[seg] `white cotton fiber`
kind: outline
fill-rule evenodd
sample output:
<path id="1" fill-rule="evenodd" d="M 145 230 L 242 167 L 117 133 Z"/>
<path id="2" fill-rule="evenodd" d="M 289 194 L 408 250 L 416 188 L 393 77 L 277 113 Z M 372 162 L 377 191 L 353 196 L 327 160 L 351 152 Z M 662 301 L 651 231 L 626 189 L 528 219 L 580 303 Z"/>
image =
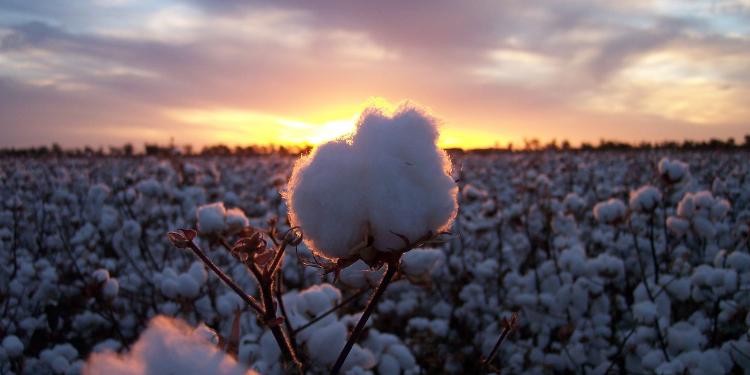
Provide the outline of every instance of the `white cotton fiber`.
<path id="1" fill-rule="evenodd" d="M 347 338 L 347 333 L 346 326 L 338 320 L 323 327 L 317 328 L 308 341 L 306 345 L 309 356 L 314 362 L 325 365 L 332 364 L 337 358 L 339 353 L 344 346 Z"/>
<path id="2" fill-rule="evenodd" d="M 222 202 L 215 203 L 199 206 L 196 213 L 197 216 L 198 228 L 201 233 L 219 233 L 225 230 L 226 228 L 225 216 L 226 212 L 225 208 Z"/>
<path id="3" fill-rule="evenodd" d="M 102 288 L 102 295 L 107 299 L 113 299 L 117 297 L 119 290 L 119 284 L 118 280 L 114 278 L 109 278 L 111 279 L 106 280 Z"/>
<path id="4" fill-rule="evenodd" d="M 404 235 L 412 242 L 430 232 L 434 233 L 448 229 L 457 211 L 456 195 L 457 187 L 451 175 L 451 163 L 446 153 L 437 146 L 438 132 L 435 120 L 424 112 L 409 106 L 403 106 L 390 117 L 375 108 L 367 109 L 360 117 L 355 134 L 320 145 L 308 156 L 301 158 L 295 165 L 285 197 L 290 208 L 291 224 L 301 228 L 306 242 L 316 253 L 332 259 L 349 255 L 351 249 L 364 240 L 369 233 L 374 239 L 373 246 L 380 251 L 403 248 L 403 241 L 392 232 Z"/>
<path id="5" fill-rule="evenodd" d="M 156 316 L 149 324 L 148 328 L 144 331 L 128 353 L 120 355 L 113 352 L 94 353 L 89 358 L 83 371 L 84 375 L 97 375 L 101 374 L 114 375 L 177 374 L 193 375 L 212 374 L 255 374 L 245 369 L 229 356 L 224 354 L 218 348 L 197 335 L 192 335 L 192 329 L 183 322 L 162 316 Z"/>
<path id="6" fill-rule="evenodd" d="M 5 337 L 2 341 L 2 346 L 8 355 L 12 358 L 20 356 L 23 352 L 24 348 L 23 344 L 18 337 L 13 335 L 10 335 Z"/>
<path id="7" fill-rule="evenodd" d="M 662 197 L 660 191 L 652 185 L 645 185 L 634 191 L 631 190 L 629 204 L 631 210 L 638 212 L 651 212 L 660 204 Z"/>
<path id="8" fill-rule="evenodd" d="M 226 225 L 229 231 L 238 231 L 245 227 L 249 226 L 249 220 L 246 216 L 244 212 L 239 208 L 232 208 L 227 210 L 226 211 Z"/>
<path id="9" fill-rule="evenodd" d="M 425 248 L 421 249 L 416 249 L 407 253 L 401 258 L 400 271 L 411 277 L 423 277 L 428 276 L 436 266 L 443 258 L 442 250 L 429 248 Z M 494 261 L 492 258 L 487 261 Z"/>
<path id="10" fill-rule="evenodd" d="M 104 269 L 97 269 L 92 273 L 92 277 L 99 283 L 103 283 L 107 281 L 110 277 L 108 270 Z"/>
<path id="11" fill-rule="evenodd" d="M 183 297 L 191 299 L 195 298 L 199 295 L 200 291 L 200 286 L 192 276 L 188 273 L 183 273 L 178 276 L 177 281 L 177 290 L 179 294 Z"/>
<path id="12" fill-rule="evenodd" d="M 683 180 L 689 176 L 689 166 L 685 163 L 681 161 L 677 160 L 671 160 L 667 158 L 663 158 L 659 161 L 658 168 L 659 174 L 666 180 L 671 183 L 679 182 Z"/>
<path id="13" fill-rule="evenodd" d="M 625 216 L 627 209 L 623 202 L 621 200 L 614 198 L 610 198 L 609 200 L 597 203 L 593 209 L 594 216 L 596 220 L 602 223 L 612 223 Z"/>

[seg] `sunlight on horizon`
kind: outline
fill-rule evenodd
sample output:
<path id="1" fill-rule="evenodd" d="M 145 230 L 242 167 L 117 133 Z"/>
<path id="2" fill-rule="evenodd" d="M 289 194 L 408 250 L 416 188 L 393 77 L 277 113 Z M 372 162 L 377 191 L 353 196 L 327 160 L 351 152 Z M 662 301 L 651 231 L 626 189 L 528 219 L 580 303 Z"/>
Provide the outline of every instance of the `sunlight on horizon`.
<path id="1" fill-rule="evenodd" d="M 321 115 L 312 115 L 301 118 L 294 118 L 281 115 L 243 109 L 229 108 L 197 109 L 193 108 L 171 109 L 164 112 L 166 116 L 183 124 L 193 133 L 201 135 L 201 141 L 208 143 L 224 143 L 231 146 L 255 144 L 260 145 L 268 144 L 289 145 L 317 145 L 352 133 L 361 114 L 367 108 L 376 107 L 382 110 L 385 114 L 390 115 L 400 106 L 409 102 L 393 103 L 381 97 L 374 97 L 353 108 L 344 108 Z M 489 134 L 479 134 L 475 132 L 458 131 L 442 126 L 439 144 L 443 147 L 483 147 L 500 143 L 498 139 L 488 144 Z M 419 107 L 431 112 L 428 108 L 418 105 Z M 504 146 L 508 140 L 502 139 Z M 346 113 L 351 113 L 347 118 Z"/>

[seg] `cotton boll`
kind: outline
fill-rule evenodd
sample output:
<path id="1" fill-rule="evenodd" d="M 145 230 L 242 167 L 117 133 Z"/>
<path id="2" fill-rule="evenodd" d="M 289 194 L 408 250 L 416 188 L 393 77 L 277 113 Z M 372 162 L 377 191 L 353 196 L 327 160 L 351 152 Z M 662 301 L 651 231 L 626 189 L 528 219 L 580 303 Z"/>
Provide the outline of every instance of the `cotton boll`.
<path id="1" fill-rule="evenodd" d="M 117 297 L 119 289 L 119 284 L 118 280 L 114 278 L 109 278 L 104 284 L 102 288 L 102 294 L 104 298 L 109 299 L 113 299 Z"/>
<path id="2" fill-rule="evenodd" d="M 593 208 L 594 218 L 601 223 L 605 223 L 610 224 L 624 217 L 626 213 L 627 209 L 623 202 L 621 200 L 614 198 L 610 198 L 609 200 L 597 203 Z"/>
<path id="3" fill-rule="evenodd" d="M 319 314 L 327 310 L 336 305 L 341 298 L 341 294 L 339 290 L 330 284 L 322 284 L 318 285 L 315 285 L 306 289 L 299 294 L 303 298 L 306 308 L 305 310 L 309 312 L 314 316 Z"/>
<path id="4" fill-rule="evenodd" d="M 695 203 L 694 198 L 692 193 L 687 193 L 683 197 L 678 204 L 677 209 L 677 213 L 680 217 L 687 218 L 692 217 L 695 211 Z"/>
<path id="5" fill-rule="evenodd" d="M 192 329 L 183 322 L 158 315 L 150 322 L 148 327 L 141 335 L 129 352 L 121 355 L 113 352 L 95 353 L 90 356 L 83 371 L 85 375 L 123 374 L 136 375 L 177 373 L 189 375 L 212 374 L 238 375 L 243 374 L 255 374 L 242 367 L 233 359 L 205 340 L 201 338 L 191 334 Z"/>
<path id="6" fill-rule="evenodd" d="M 664 362 L 664 356 L 661 350 L 652 350 L 641 359 L 641 364 L 645 369 L 653 371 Z"/>
<path id="7" fill-rule="evenodd" d="M 166 277 L 161 279 L 160 288 L 161 292 L 164 296 L 168 298 L 172 298 L 172 299 L 176 297 L 178 293 L 178 287 L 177 283 L 175 279 L 170 277 Z"/>
<path id="8" fill-rule="evenodd" d="M 732 268 L 739 272 L 746 272 L 750 271 L 750 255 L 746 253 L 739 251 L 734 251 L 726 257 L 726 262 L 727 266 Z"/>
<path id="9" fill-rule="evenodd" d="M 366 263 L 361 260 L 359 260 L 348 267 L 341 270 L 339 277 L 339 281 L 344 285 L 353 288 L 358 289 L 363 288 L 369 285 L 366 275 L 367 272 L 370 272 L 369 267 Z"/>
<path id="10" fill-rule="evenodd" d="M 332 364 L 337 358 L 339 353 L 345 344 L 347 336 L 346 326 L 338 320 L 323 327 L 319 327 L 311 336 L 307 341 L 306 346 L 310 359 L 319 364 L 326 365 Z"/>
<path id="11" fill-rule="evenodd" d="M 303 230 L 305 243 L 318 254 L 331 258 L 347 256 L 352 248 L 364 240 L 368 223 L 364 188 L 360 186 L 366 173 L 363 163 L 351 145 L 346 140 L 338 140 L 320 145 L 308 156 L 301 158 L 295 165 L 286 196 L 290 209 L 290 221 L 293 226 L 298 226 Z"/>
<path id="12" fill-rule="evenodd" d="M 668 329 L 667 339 L 669 348 L 676 352 L 680 352 L 694 350 L 699 350 L 706 340 L 705 336 L 694 326 L 687 322 L 682 321 L 676 323 Z"/>
<path id="13" fill-rule="evenodd" d="M 219 339 L 219 335 L 214 330 L 207 326 L 203 323 L 200 323 L 193 331 L 193 335 L 194 335 L 200 338 L 213 345 L 218 345 L 220 340 Z"/>
<path id="14" fill-rule="evenodd" d="M 401 260 L 400 270 L 410 277 L 420 278 L 429 276 L 429 275 L 443 257 L 442 250 L 437 249 L 422 248 L 424 249 L 415 249 L 404 254 Z"/>
<path id="15" fill-rule="evenodd" d="M 190 299 L 196 298 L 200 292 L 200 286 L 190 274 L 186 273 L 179 275 L 177 279 L 177 290 L 179 294 L 183 297 Z"/>
<path id="16" fill-rule="evenodd" d="M 483 190 L 471 184 L 466 184 L 462 190 L 462 196 L 465 201 L 469 202 L 478 201 L 482 201 L 487 198 L 487 193 Z"/>
<path id="17" fill-rule="evenodd" d="M 228 230 L 232 232 L 238 231 L 245 227 L 249 226 L 249 220 L 241 209 L 237 208 L 231 208 L 226 211 L 226 225 Z"/>
<path id="18" fill-rule="evenodd" d="M 341 139 L 321 145 L 310 155 L 301 159 L 295 166 L 289 185 L 289 190 L 285 195 L 291 209 L 290 218 L 293 225 L 301 227 L 307 244 L 317 253 L 330 258 L 346 256 L 354 246 L 364 241 L 366 233 L 372 236 L 373 246 L 382 252 L 404 247 L 403 240 L 393 232 L 406 236 L 412 242 L 430 232 L 435 233 L 449 228 L 457 210 L 456 196 L 457 188 L 450 174 L 450 162 L 445 152 L 436 146 L 438 134 L 434 119 L 413 108 L 403 107 L 390 118 L 374 108 L 368 109 L 361 116 L 355 133 L 348 139 Z"/>
<path id="19" fill-rule="evenodd" d="M 658 206 L 662 198 L 661 194 L 658 189 L 651 185 L 645 185 L 634 191 L 631 190 L 629 204 L 631 210 L 638 212 L 651 212 Z"/>
<path id="20" fill-rule="evenodd" d="M 226 228 L 225 217 L 226 211 L 222 202 L 215 203 L 199 206 L 196 213 L 197 217 L 198 229 L 201 233 L 207 234 L 214 233 L 222 233 Z"/>
<path id="21" fill-rule="evenodd" d="M 2 341 L 2 346 L 5 351 L 9 357 L 13 358 L 21 356 L 23 354 L 24 346 L 18 337 L 14 335 L 7 335 Z"/>
<path id="22" fill-rule="evenodd" d="M 191 265 L 188 272 L 199 285 L 203 285 L 207 280 L 208 274 L 203 263 L 199 261 L 194 261 Z"/>
<path id="23" fill-rule="evenodd" d="M 565 197 L 563 201 L 563 205 L 566 211 L 576 214 L 582 211 L 585 207 L 585 201 L 579 196 L 575 193 L 568 193 Z"/>
<path id="24" fill-rule="evenodd" d="M 57 355 L 52 358 L 50 362 L 49 361 L 50 366 L 56 374 L 63 374 L 67 371 L 70 366 L 68 359 L 61 355 Z"/>
<path id="25" fill-rule="evenodd" d="M 386 375 L 397 375 L 401 374 L 401 367 L 398 360 L 393 356 L 389 354 L 383 354 L 380 359 L 377 369 L 379 374 Z"/>
<path id="26" fill-rule="evenodd" d="M 667 226 L 672 233 L 678 236 L 682 236 L 686 234 L 690 227 L 690 222 L 680 217 L 670 216 L 667 220 Z"/>
<path id="27" fill-rule="evenodd" d="M 369 221 L 375 241 L 374 246 L 383 251 L 390 248 L 399 249 L 403 246 L 401 239 L 391 233 L 396 231 L 414 241 L 429 231 L 438 232 L 447 229 L 457 212 L 456 192 L 457 187 L 451 175 L 451 163 L 446 153 L 437 146 L 438 134 L 436 120 L 414 107 L 402 107 L 390 118 L 376 110 L 366 110 L 360 119 L 352 143 L 362 154 L 369 166 L 365 181 L 368 188 Z"/>
<path id="28" fill-rule="evenodd" d="M 681 161 L 677 160 L 669 160 L 668 158 L 664 158 L 659 161 L 658 166 L 658 170 L 660 175 L 666 180 L 671 183 L 675 183 L 680 182 L 686 179 L 689 175 L 689 166 L 685 163 Z"/>
<path id="29" fill-rule="evenodd" d="M 343 365 L 342 364 L 342 369 L 346 374 L 350 373 L 349 369 L 355 368 L 368 369 L 374 367 L 377 362 L 372 352 L 367 349 L 363 349 L 359 344 L 354 344 Z"/>
<path id="30" fill-rule="evenodd" d="M 408 349 L 408 348 L 401 344 L 396 344 L 388 347 L 387 352 L 395 357 L 398 361 L 401 368 L 405 370 L 409 370 L 416 367 L 416 361 L 414 357 Z"/>
<path id="31" fill-rule="evenodd" d="M 92 273 L 92 277 L 99 283 L 103 283 L 107 281 L 110 277 L 108 270 L 104 269 L 98 269 Z"/>
<path id="32" fill-rule="evenodd" d="M 711 221 L 704 217 L 700 216 L 695 216 L 692 221 L 692 226 L 696 234 L 702 238 L 706 239 L 714 237 L 716 233 L 716 229 L 714 225 Z"/>
<path id="33" fill-rule="evenodd" d="M 655 304 L 649 301 L 643 301 L 633 305 L 633 314 L 634 318 L 643 323 L 649 323 L 654 322 L 658 315 L 657 309 Z"/>
<path id="34" fill-rule="evenodd" d="M 720 199 L 715 201 L 711 208 L 710 215 L 713 220 L 719 220 L 723 218 L 729 212 L 731 208 L 731 204 L 726 200 L 724 199 Z"/>

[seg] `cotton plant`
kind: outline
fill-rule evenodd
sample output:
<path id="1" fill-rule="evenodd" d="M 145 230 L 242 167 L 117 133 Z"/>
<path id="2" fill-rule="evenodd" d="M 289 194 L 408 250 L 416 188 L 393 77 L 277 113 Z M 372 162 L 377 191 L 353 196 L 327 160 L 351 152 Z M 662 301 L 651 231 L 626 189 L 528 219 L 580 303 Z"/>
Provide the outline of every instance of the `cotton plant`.
<path id="1" fill-rule="evenodd" d="M 407 276 L 408 258 L 418 254 L 414 249 L 404 254 L 397 272 L 348 356 L 361 365 L 341 368 L 353 374 L 419 371 L 427 373 L 477 373 L 496 370 L 507 373 L 742 373 L 749 368 L 748 317 L 750 190 L 746 153 L 659 151 L 646 152 L 560 152 L 476 154 L 451 153 L 461 206 L 447 241 L 425 247 L 435 255 L 429 267 L 420 260 Z M 237 309 L 248 309 L 246 301 L 188 252 L 176 250 L 163 236 L 169 228 L 197 228 L 199 206 L 223 201 L 225 211 L 242 210 L 254 232 L 260 231 L 271 252 L 292 227 L 287 218 L 291 207 L 282 195 L 298 158 L 278 155 L 253 158 L 194 157 L 146 158 L 3 158 L 0 162 L 0 292 L 7 304 L 0 304 L 0 340 L 0 373 L 79 373 L 91 353 L 128 353 L 156 314 L 178 317 L 220 354 L 237 355 L 237 364 L 269 375 L 290 369 L 265 319 L 247 311 L 235 320 Z M 319 318 L 317 324 L 340 323 L 331 328 L 340 341 L 342 324 L 347 339 L 371 290 L 378 287 L 387 267 L 373 269 L 361 258 L 335 273 L 331 262 L 301 243 L 286 248 L 278 273 L 282 295 L 297 294 L 321 282 L 321 265 L 332 271 L 322 277 L 342 294 L 324 306 L 328 315 L 307 313 L 289 332 Z M 219 234 L 197 234 L 193 242 L 249 296 L 259 296 L 262 288 L 242 262 L 220 242 L 223 236 L 230 248 L 251 232 L 227 227 Z M 612 198 L 623 201 L 626 215 L 610 223 L 596 221 L 592 206 Z M 651 212 L 647 199 L 631 206 L 631 195 L 650 185 L 662 194 L 661 203 Z M 493 353 L 505 320 L 518 313 L 517 328 Z M 659 161 L 666 158 L 684 173 L 667 176 L 659 170 Z M 119 285 L 113 299 L 103 292 L 105 271 Z M 706 217 L 714 231 L 696 232 L 696 217 Z M 651 216 L 659 274 L 656 284 L 651 245 Z M 299 339 L 297 355 L 309 365 L 307 343 Z M 399 349 L 377 349 L 395 337 L 393 346 L 407 348 L 416 365 Z M 730 206 L 724 215 L 712 216 L 709 207 L 720 206 Z M 684 232 L 673 231 L 674 218 L 686 221 Z M 316 334 L 316 322 L 298 333 L 303 336 Z M 327 372 L 326 364 L 318 363 L 307 372 Z M 483 192 L 463 197 L 467 184 Z M 713 197 L 712 205 L 703 205 L 706 191 Z M 174 294 L 160 290 L 167 279 Z M 184 280 L 183 295 L 177 290 L 178 279 Z M 226 351 L 226 340 L 238 348 Z M 687 200 L 694 201 L 691 216 Z"/>
<path id="2" fill-rule="evenodd" d="M 169 233 L 169 239 L 176 247 L 189 249 L 229 286 L 256 312 L 272 333 L 284 360 L 301 370 L 303 366 L 297 353 L 299 343 L 292 329 L 294 307 L 286 308 L 283 300 L 273 288 L 280 288 L 281 278 L 276 276 L 281 268 L 287 246 L 297 246 L 303 241 L 316 257 L 324 258 L 329 262 L 325 269 L 337 273 L 360 260 L 373 269 L 386 265 L 385 271 L 367 306 L 337 356 L 331 357 L 331 351 L 309 356 L 313 363 L 331 366 L 331 373 L 338 373 L 347 363 L 347 358 L 361 358 L 364 352 L 355 345 L 378 301 L 401 265 L 407 277 L 423 280 L 437 258 L 434 252 L 421 252 L 414 256 L 407 256 L 401 264 L 402 255 L 433 240 L 449 229 L 457 213 L 457 187 L 451 173 L 451 163 L 446 153 L 437 146 L 438 132 L 435 119 L 415 107 L 403 106 L 390 116 L 375 108 L 367 109 L 362 115 L 353 134 L 318 146 L 310 155 L 302 157 L 294 166 L 285 195 L 286 203 L 289 208 L 289 228 L 281 234 L 272 219 L 270 231 L 264 232 L 248 227 L 249 221 L 237 212 L 227 211 L 221 202 L 197 207 L 197 231 L 185 229 Z M 249 295 L 228 275 L 212 262 L 206 254 L 194 241 L 198 232 L 203 236 L 216 239 L 253 274 L 259 288 L 259 300 Z M 164 294 L 186 294 L 180 289 L 181 274 L 176 283 L 172 275 L 161 281 Z M 336 342 L 342 341 L 346 331 L 341 323 L 324 327 L 325 336 Z M 239 239 L 231 247 L 225 236 L 229 228 Z M 187 275 L 182 282 L 190 292 L 196 291 Z M 348 277 L 352 283 L 363 284 L 355 277 Z M 324 353 L 332 361 L 322 360 Z M 267 238 L 274 244 L 267 248 Z"/>

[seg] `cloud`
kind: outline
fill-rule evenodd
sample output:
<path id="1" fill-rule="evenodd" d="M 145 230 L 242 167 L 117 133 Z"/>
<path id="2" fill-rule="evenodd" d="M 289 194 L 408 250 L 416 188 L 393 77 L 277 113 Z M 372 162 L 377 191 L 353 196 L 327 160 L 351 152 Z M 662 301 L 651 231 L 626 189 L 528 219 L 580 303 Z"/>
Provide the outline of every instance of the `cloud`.
<path id="1" fill-rule="evenodd" d="M 530 3 L 517 1 L 431 2 L 429 6 L 415 2 L 353 2 L 334 0 L 311 3 L 284 0 L 272 3 L 196 0 L 185 2 L 167 0 L 148 5 L 138 2 L 81 2 L 67 8 L 54 4 L 10 0 L 0 4 L 0 95 L 26 97 L 22 105 L 10 108 L 3 125 L 6 145 L 34 142 L 35 137 L 19 129 L 35 129 L 37 143 L 47 142 L 47 134 L 60 135 L 62 126 L 88 129 L 107 118 L 105 127 L 153 127 L 150 134 L 165 134 L 186 124 L 164 114 L 166 110 L 226 108 L 273 114 L 284 119 L 320 124 L 352 115 L 346 112 L 372 96 L 383 96 L 395 102 L 410 98 L 430 106 L 446 120 L 446 133 L 455 134 L 462 128 L 487 142 L 537 136 L 574 138 L 582 136 L 558 125 L 563 117 L 583 122 L 608 121 L 613 125 L 629 115 L 642 117 L 650 122 L 634 125 L 645 131 L 661 120 L 683 124 L 686 138 L 704 133 L 694 131 L 695 113 L 655 109 L 670 98 L 684 107 L 697 107 L 707 99 L 721 116 L 700 115 L 702 124 L 722 133 L 742 134 L 743 111 L 725 111 L 748 102 L 750 42 L 750 16 L 741 3 L 723 1 L 716 6 L 640 1 L 619 4 L 583 1 Z M 656 94 L 653 76 L 669 74 L 671 90 L 662 89 Z M 695 76 L 703 80 L 702 86 L 690 86 L 691 95 L 676 95 Z M 717 87 L 730 87 L 731 94 L 718 94 Z M 199 132 L 204 136 L 211 126 L 201 124 Z M 320 116 L 336 112 L 335 116 L 325 119 Z M 632 136 L 646 133 L 631 130 Z M 56 102 L 76 108 L 62 108 Z"/>

